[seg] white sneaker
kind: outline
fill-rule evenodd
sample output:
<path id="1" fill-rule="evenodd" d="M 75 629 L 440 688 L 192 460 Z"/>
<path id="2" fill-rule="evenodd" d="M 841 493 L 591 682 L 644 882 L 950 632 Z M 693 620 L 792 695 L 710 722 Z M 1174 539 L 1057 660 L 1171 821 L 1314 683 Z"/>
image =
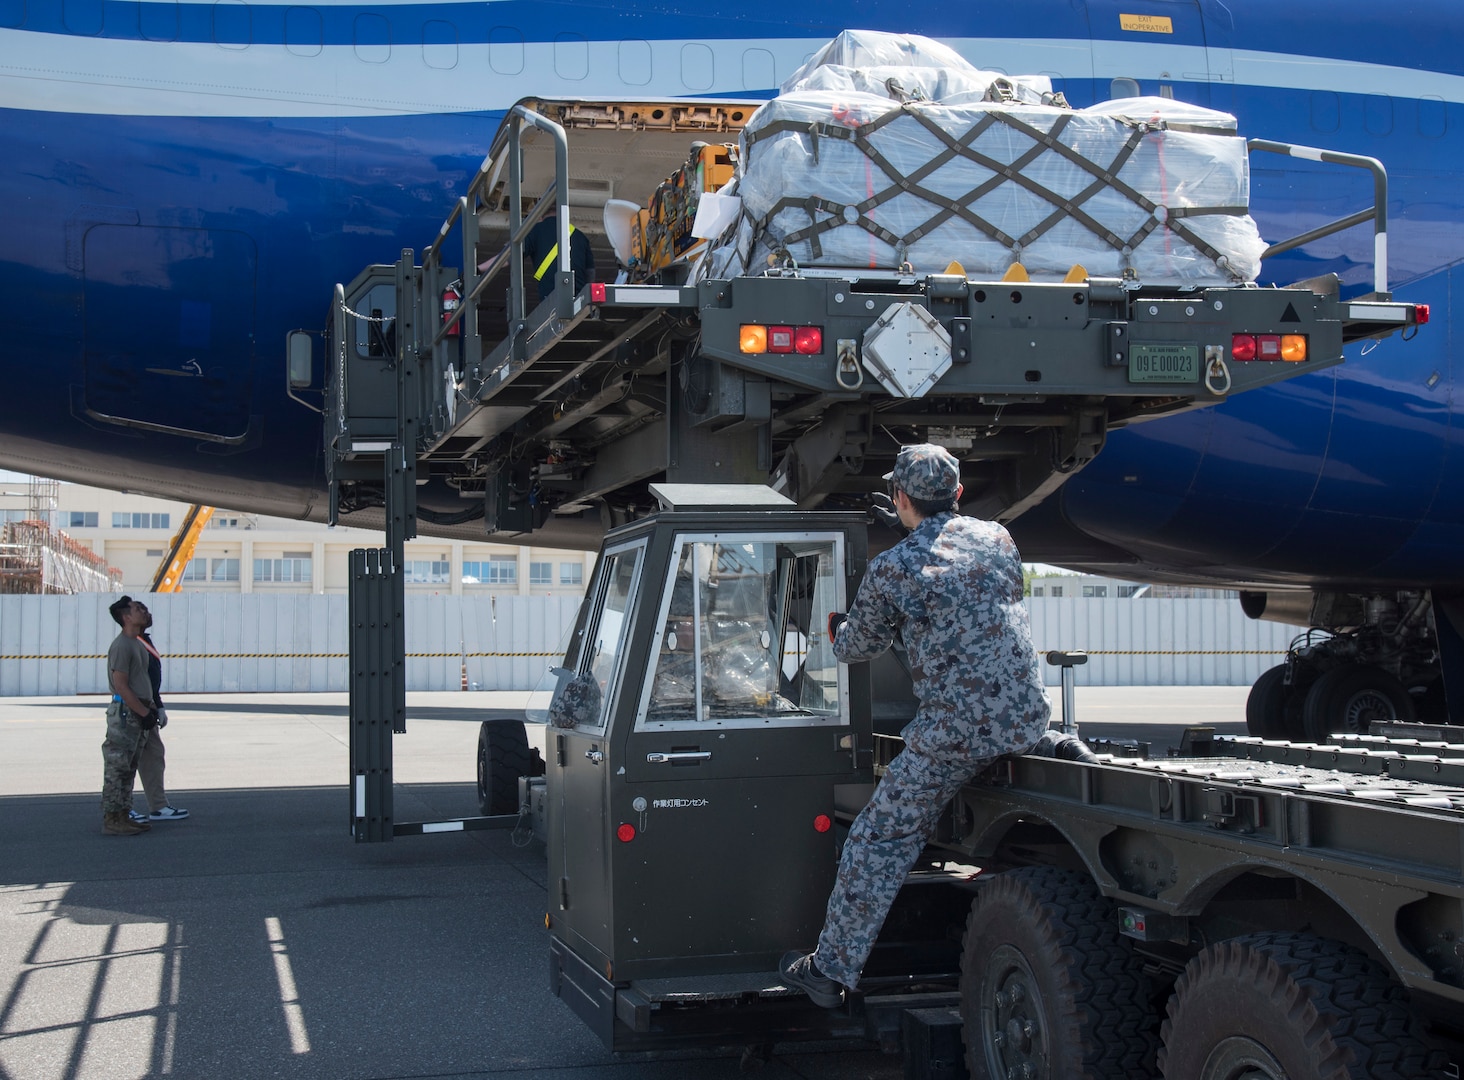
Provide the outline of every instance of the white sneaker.
<path id="1" fill-rule="evenodd" d="M 149 816 L 133 810 L 128 811 L 129 820 L 133 823 L 144 823 L 149 821 Z"/>
<path id="2" fill-rule="evenodd" d="M 145 819 L 154 822 L 186 819 L 189 815 L 189 810 L 177 808 L 166 805 L 158 811 L 154 811 Z"/>

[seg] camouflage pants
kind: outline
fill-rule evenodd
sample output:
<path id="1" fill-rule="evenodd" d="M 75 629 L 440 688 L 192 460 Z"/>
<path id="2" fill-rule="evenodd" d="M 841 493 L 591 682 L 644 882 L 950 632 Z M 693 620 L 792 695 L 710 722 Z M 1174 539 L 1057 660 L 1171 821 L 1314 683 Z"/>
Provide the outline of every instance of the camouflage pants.
<path id="1" fill-rule="evenodd" d="M 828 976 L 853 990 L 903 880 L 933 833 L 942 811 L 967 780 L 993 758 L 959 754 L 945 761 L 908 743 L 891 763 L 870 800 L 852 824 L 843 852 L 816 953 L 817 967 Z"/>
<path id="2" fill-rule="evenodd" d="M 146 733 L 140 727 L 135 717 L 119 703 L 114 702 L 108 706 L 106 735 L 102 748 L 104 763 L 104 776 L 102 792 L 102 809 L 104 813 L 125 812 L 131 809 L 133 787 L 139 756 Z"/>

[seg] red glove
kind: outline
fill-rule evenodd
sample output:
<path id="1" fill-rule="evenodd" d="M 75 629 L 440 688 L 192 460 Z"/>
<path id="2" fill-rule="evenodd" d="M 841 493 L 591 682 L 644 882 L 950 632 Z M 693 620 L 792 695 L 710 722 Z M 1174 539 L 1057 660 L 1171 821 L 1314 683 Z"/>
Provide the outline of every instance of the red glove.
<path id="1" fill-rule="evenodd" d="M 836 637 L 838 629 L 847 621 L 847 614 L 842 612 L 830 612 L 828 619 L 828 635 L 831 645 Z"/>

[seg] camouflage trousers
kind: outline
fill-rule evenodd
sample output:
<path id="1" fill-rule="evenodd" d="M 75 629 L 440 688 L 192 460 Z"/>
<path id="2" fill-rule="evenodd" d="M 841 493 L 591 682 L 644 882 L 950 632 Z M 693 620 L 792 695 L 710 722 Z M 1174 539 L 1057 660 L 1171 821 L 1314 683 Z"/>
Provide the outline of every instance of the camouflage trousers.
<path id="1" fill-rule="evenodd" d="M 816 948 L 816 964 L 824 974 L 853 990 L 892 904 L 909 871 L 930 838 L 945 807 L 971 776 L 991 761 L 992 757 L 956 755 L 954 760 L 942 760 L 908 744 L 890 764 L 870 800 L 851 826 L 827 909 L 826 920 Z"/>
<path id="2" fill-rule="evenodd" d="M 131 810 L 134 783 L 139 757 L 146 735 L 135 717 L 119 703 L 113 702 L 108 706 L 106 735 L 102 748 L 104 763 L 104 777 L 102 791 L 102 809 L 104 813 L 123 812 Z"/>

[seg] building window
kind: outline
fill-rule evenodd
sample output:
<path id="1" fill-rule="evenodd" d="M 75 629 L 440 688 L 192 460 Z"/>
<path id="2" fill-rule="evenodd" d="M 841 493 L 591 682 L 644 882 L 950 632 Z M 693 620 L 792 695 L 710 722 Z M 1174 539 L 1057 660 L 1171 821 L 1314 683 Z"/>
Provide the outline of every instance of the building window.
<path id="1" fill-rule="evenodd" d="M 1050 595 L 1055 598 L 1061 598 L 1064 594 L 1064 586 L 1058 585 L 1052 585 Z"/>
<path id="2" fill-rule="evenodd" d="M 1085 585 L 1081 587 L 1083 597 L 1093 597 L 1102 598 L 1107 596 L 1107 585 Z"/>
<path id="3" fill-rule="evenodd" d="M 1132 598 L 1141 587 L 1137 585 L 1119 585 L 1116 589 L 1116 596 L 1120 598 Z"/>
<path id="4" fill-rule="evenodd" d="M 517 583 L 517 559 L 512 557 L 492 557 L 485 561 L 464 561 L 462 582 L 470 584 L 512 585 Z"/>
<path id="5" fill-rule="evenodd" d="M 83 512 L 71 511 L 68 515 L 68 528 L 98 528 L 98 512 Z"/>
<path id="6" fill-rule="evenodd" d="M 450 580 L 450 563 L 444 559 L 430 559 L 428 560 L 407 560 L 404 564 L 405 575 L 404 579 L 407 584 L 447 584 Z"/>
<path id="7" fill-rule="evenodd" d="M 216 514 L 209 519 L 208 528 L 240 528 L 240 518 L 237 516 L 223 516 Z"/>
<path id="8" fill-rule="evenodd" d="M 254 559 L 253 580 L 257 582 L 279 582 L 310 583 L 312 557 L 305 553 L 291 553 L 287 552 L 282 559 Z"/>
<path id="9" fill-rule="evenodd" d="M 217 582 L 237 582 L 239 578 L 239 558 L 215 558 L 210 560 L 210 580 Z"/>
<path id="10" fill-rule="evenodd" d="M 164 554 L 163 549 L 146 549 L 145 554 L 147 558 L 161 558 Z"/>
<path id="11" fill-rule="evenodd" d="M 1044 586 L 1034 586 L 1032 590 L 1032 595 L 1035 597 L 1042 597 L 1044 594 Z"/>
<path id="12" fill-rule="evenodd" d="M 170 524 L 170 513 L 136 513 L 114 512 L 112 516 L 112 528 L 159 529 L 167 529 Z"/>
<path id="13" fill-rule="evenodd" d="M 560 584 L 566 586 L 583 586 L 583 563 L 577 562 L 560 562 L 559 567 L 560 576 L 559 580 Z"/>
<path id="14" fill-rule="evenodd" d="M 30 519 L 29 511 L 21 509 L 7 509 L 0 512 L 0 523 L 18 523 Z"/>
<path id="15" fill-rule="evenodd" d="M 198 582 L 207 580 L 207 560 L 202 558 L 192 558 L 188 563 L 181 577 L 182 582 Z"/>
<path id="16" fill-rule="evenodd" d="M 530 568 L 529 581 L 531 586 L 551 586 L 553 582 L 553 562 L 530 562 Z"/>

